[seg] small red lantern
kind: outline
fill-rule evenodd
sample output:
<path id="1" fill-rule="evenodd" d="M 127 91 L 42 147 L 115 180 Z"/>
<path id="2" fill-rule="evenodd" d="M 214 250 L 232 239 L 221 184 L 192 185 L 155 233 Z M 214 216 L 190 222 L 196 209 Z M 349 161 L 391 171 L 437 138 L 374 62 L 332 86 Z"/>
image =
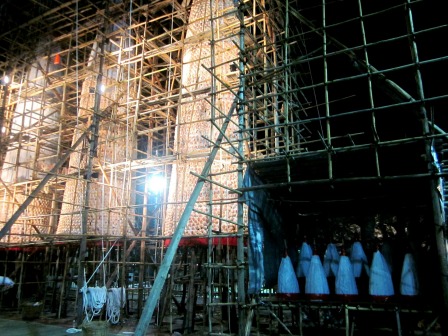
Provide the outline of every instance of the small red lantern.
<path id="1" fill-rule="evenodd" d="M 59 65 L 61 61 L 60 55 L 58 54 L 56 54 L 54 59 L 54 63 L 55 65 Z"/>

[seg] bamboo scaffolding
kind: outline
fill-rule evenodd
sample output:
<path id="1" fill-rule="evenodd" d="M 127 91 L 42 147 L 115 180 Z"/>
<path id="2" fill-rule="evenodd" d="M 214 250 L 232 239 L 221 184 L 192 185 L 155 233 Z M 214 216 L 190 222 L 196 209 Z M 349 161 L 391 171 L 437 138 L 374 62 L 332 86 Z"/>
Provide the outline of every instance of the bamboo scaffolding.
<path id="1" fill-rule="evenodd" d="M 73 244 L 83 237 L 89 243 L 119 238 L 125 241 L 118 259 L 107 261 L 112 265 L 120 265 L 121 271 L 110 268 L 109 276 L 125 281 L 131 247 L 139 246 L 138 311 L 143 307 L 144 250 L 152 240 L 158 242 L 157 253 L 163 254 L 163 241 L 171 236 L 146 234 L 148 222 L 164 223 L 167 208 L 173 205 L 185 206 L 187 199 L 167 200 L 166 192 L 159 201 L 160 213 L 134 213 L 136 209 L 157 206 L 147 200 L 148 195 L 134 186 L 143 183 L 145 175 L 158 171 L 170 179 L 173 166 L 185 162 L 196 164 L 210 155 L 210 150 L 218 146 L 217 162 L 229 161 L 233 168 L 224 172 L 214 168 L 207 176 L 197 176 L 206 183 L 209 196 L 196 202 L 195 212 L 207 219 L 206 234 L 191 237 L 208 237 L 209 258 L 206 263 L 209 287 L 218 288 L 210 279 L 218 273 L 222 284 L 234 282 L 232 273 L 218 269 L 226 266 L 217 260 L 213 238 L 245 237 L 243 218 L 229 218 L 226 206 L 241 203 L 237 194 L 250 189 L 227 187 L 226 180 L 230 173 L 242 177 L 245 165 L 286 162 L 281 169 L 286 181 L 258 187 L 268 189 L 288 186 L 407 179 L 422 179 L 445 176 L 446 173 L 383 176 L 381 150 L 388 147 L 425 143 L 446 138 L 446 134 L 432 134 L 438 127 L 429 125 L 425 134 L 384 139 L 377 134 L 377 118 L 400 113 L 400 109 L 418 110 L 421 106 L 444 102 L 448 96 L 442 93 L 431 96 L 421 95 L 414 97 L 389 80 L 387 89 L 395 95 L 395 102 L 382 105 L 376 99 L 376 82 L 412 69 L 445 64 L 448 56 L 438 55 L 375 69 L 371 50 L 416 38 L 421 39 L 446 29 L 448 25 L 439 24 L 397 33 L 378 40 L 367 39 L 367 23 L 395 11 L 404 11 L 425 1 L 408 2 L 365 14 L 360 0 L 357 14 L 327 23 L 330 3 L 323 1 L 317 9 L 325 15 L 322 22 L 309 20 L 294 1 L 247 1 L 203 12 L 191 19 L 191 2 L 154 1 L 144 5 L 132 0 L 128 3 L 110 4 L 110 14 L 93 2 L 71 1 L 62 3 L 27 22 L 0 34 L 0 39 L 12 48 L 0 47 L 5 56 L 0 59 L 0 72 L 10 68 L 12 82 L 2 90 L 2 122 L 7 131 L 1 136 L 0 150 L 10 149 L 30 154 L 29 162 L 2 161 L 2 167 L 12 163 L 14 170 L 29 169 L 30 178 L 25 181 L 2 182 L 0 199 L 9 207 L 19 207 L 22 201 L 19 195 L 30 195 L 49 170 L 39 168 L 45 161 L 61 159 L 71 146 L 73 134 L 86 131 L 91 119 L 87 108 L 79 106 L 78 89 L 88 79 L 101 73 L 91 65 L 90 54 L 97 46 L 94 38 L 104 19 L 110 24 L 124 16 L 127 24 L 100 36 L 109 40 L 111 48 L 96 55 L 105 59 L 104 72 L 117 72 L 115 78 L 107 78 L 106 89 L 115 92 L 104 97 L 112 111 L 100 115 L 103 121 L 127 130 L 125 135 L 110 134 L 99 137 L 99 146 L 125 143 L 127 154 L 123 160 L 105 159 L 92 165 L 91 172 L 105 176 L 104 181 L 92 181 L 99 188 L 112 188 L 103 206 L 88 211 L 95 216 L 103 212 L 122 214 L 125 222 L 142 221 L 133 230 L 138 236 L 129 238 L 126 232 L 92 238 L 88 234 L 54 235 L 61 205 L 75 206 L 75 202 L 61 200 L 61 194 L 67 182 L 82 183 L 86 169 L 71 170 L 63 163 L 46 183 L 51 199 L 51 212 L 35 215 L 25 214 L 17 222 L 26 229 L 21 233 L 11 233 L 1 247 L 49 246 L 55 243 Z M 340 153 L 370 151 L 374 157 L 375 174 L 356 178 L 338 178 L 332 170 L 333 158 Z M 292 181 L 292 164 L 293 159 L 306 159 L 313 156 L 327 156 L 328 178 L 307 181 Z M 180 154 L 175 136 L 177 126 L 186 128 L 207 124 L 201 137 L 205 148 L 191 148 Z M 355 95 L 336 93 L 336 85 L 348 85 L 357 81 L 365 83 L 366 104 L 341 111 L 333 106 L 356 99 Z M 39 75 L 33 81 L 26 77 L 35 49 L 28 39 L 51 30 L 53 36 L 41 42 L 42 58 Z M 58 110 L 59 114 L 33 116 L 29 126 L 14 121 L 10 115 L 21 101 L 32 102 L 39 99 L 45 102 L 40 107 L 34 106 L 19 113 L 22 118 L 45 109 Z M 331 31 L 356 23 L 362 36 L 357 43 L 346 45 L 332 38 Z M 362 70 L 360 74 L 331 76 L 334 66 L 333 60 L 341 56 L 354 59 Z M 338 133 L 337 123 L 348 123 L 360 116 L 367 116 L 373 133 L 356 128 L 346 133 Z M 239 99 L 238 119 L 227 120 L 219 100 L 228 94 Z M 199 106 L 204 103 L 211 115 L 192 120 L 178 118 L 180 111 L 188 106 Z M 184 68 L 196 62 L 208 73 L 201 78 L 202 70 L 194 70 L 197 79 L 186 85 Z M 198 60 L 184 60 L 186 49 L 206 40 Z M 225 222 L 236 226 L 238 233 L 217 234 L 211 220 L 216 220 L 219 229 Z M 319 64 L 325 74 L 312 79 L 308 64 Z M 212 304 L 213 289 L 204 292 L 210 305 L 209 315 L 217 315 Z M 221 124 L 228 121 L 235 130 L 232 134 L 221 134 Z M 55 71 L 48 67 L 58 54 L 61 58 L 61 68 Z M 244 257 L 243 248 L 238 246 L 238 269 L 243 269 Z M 241 297 L 217 305 L 244 305 Z M 224 58 L 231 48 L 237 48 L 238 57 Z M 62 259 L 59 271 L 66 270 L 68 254 Z M 221 144 L 212 141 L 218 133 L 225 138 Z M 32 221 L 51 219 L 47 225 L 37 225 Z M 85 155 L 84 149 L 72 149 L 79 156 Z M 211 23 L 209 28 L 200 30 L 202 22 Z M 209 319 L 209 332 L 213 335 L 213 322 Z M 113 187 L 117 179 L 123 179 L 123 184 Z M 135 199 L 125 202 L 125 195 L 132 195 Z M 326 130 L 317 135 L 321 122 Z M 194 34 L 186 34 L 189 26 L 193 27 Z M 318 46 L 309 42 L 318 36 Z M 237 296 L 245 289 L 241 284 Z M 213 9 L 214 0 L 206 5 Z M 293 20 L 302 24 L 295 28 Z M 237 64 L 237 70 L 227 70 Z M 61 314 L 62 296 L 58 309 Z M 187 188 L 179 186 L 179 193 Z M 75 5 L 81 6 L 75 14 Z M 10 133 L 16 127 L 18 134 Z M 241 273 L 237 282 L 243 282 Z M 230 254 L 221 257 L 232 259 Z M 117 147 L 110 150 L 117 154 Z"/>

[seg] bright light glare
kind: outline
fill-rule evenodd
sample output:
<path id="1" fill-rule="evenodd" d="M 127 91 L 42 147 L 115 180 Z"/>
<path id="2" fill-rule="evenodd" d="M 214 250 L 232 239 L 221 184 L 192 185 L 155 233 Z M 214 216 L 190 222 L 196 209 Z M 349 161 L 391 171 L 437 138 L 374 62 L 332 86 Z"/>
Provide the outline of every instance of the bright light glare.
<path id="1" fill-rule="evenodd" d="M 100 91 L 100 93 L 104 93 L 106 90 L 106 86 L 103 84 L 101 84 L 99 89 Z"/>
<path id="2" fill-rule="evenodd" d="M 149 179 L 147 183 L 147 186 L 148 190 L 154 193 L 159 193 L 165 189 L 166 182 L 163 176 L 159 175 L 152 175 Z"/>
<path id="3" fill-rule="evenodd" d="M 10 80 L 9 76 L 5 75 L 3 78 L 3 83 L 5 84 L 9 84 Z"/>

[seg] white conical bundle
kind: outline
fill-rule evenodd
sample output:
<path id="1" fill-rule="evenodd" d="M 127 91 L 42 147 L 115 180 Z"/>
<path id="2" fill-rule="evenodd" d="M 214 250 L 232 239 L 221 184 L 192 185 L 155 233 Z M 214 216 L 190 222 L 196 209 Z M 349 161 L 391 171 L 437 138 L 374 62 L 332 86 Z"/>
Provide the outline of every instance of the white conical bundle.
<path id="1" fill-rule="evenodd" d="M 356 277 L 360 277 L 362 272 L 363 267 L 364 268 L 368 276 L 369 274 L 369 270 L 368 261 L 366 255 L 360 242 L 356 241 L 357 242 L 354 242 L 351 250 L 350 259 L 353 268 L 354 276 Z"/>
<path id="2" fill-rule="evenodd" d="M 297 277 L 305 277 L 307 276 L 310 265 L 311 258 L 313 254 L 312 250 L 309 244 L 303 241 L 299 255 L 299 260 L 296 272 Z"/>
<path id="3" fill-rule="evenodd" d="M 380 251 L 376 251 L 374 254 L 370 271 L 369 294 L 375 296 L 390 296 L 394 295 L 394 290 L 391 275 L 388 264 L 383 256 Z"/>
<path id="4" fill-rule="evenodd" d="M 2 292 L 7 290 L 11 288 L 15 285 L 14 281 L 13 281 L 9 278 L 4 276 L 0 276 L 0 292 Z"/>
<path id="5" fill-rule="evenodd" d="M 289 256 L 285 256 L 287 257 L 282 258 L 278 273 L 278 293 L 295 294 L 300 293 L 298 281 L 296 277 L 295 271 Z"/>
<path id="6" fill-rule="evenodd" d="M 323 265 L 326 276 L 336 276 L 338 272 L 339 262 L 340 257 L 339 253 L 335 244 L 331 243 L 326 246 L 327 247 L 326 251 L 324 255 L 324 260 Z"/>
<path id="7" fill-rule="evenodd" d="M 310 265 L 309 267 L 308 274 L 306 277 L 305 294 L 311 294 L 324 295 L 329 294 L 329 288 L 327 278 L 324 271 L 319 255 L 313 255 L 311 259 Z"/>
<path id="8" fill-rule="evenodd" d="M 419 285 L 416 268 L 414 259 L 411 253 L 407 253 L 404 258 L 404 261 L 402 269 L 400 287 L 400 294 L 410 296 L 415 296 L 419 294 Z"/>
<path id="9" fill-rule="evenodd" d="M 348 256 L 344 255 L 340 257 L 339 264 L 338 272 L 336 276 L 335 285 L 335 290 L 336 294 L 341 295 L 357 295 L 358 291 L 352 265 Z"/>

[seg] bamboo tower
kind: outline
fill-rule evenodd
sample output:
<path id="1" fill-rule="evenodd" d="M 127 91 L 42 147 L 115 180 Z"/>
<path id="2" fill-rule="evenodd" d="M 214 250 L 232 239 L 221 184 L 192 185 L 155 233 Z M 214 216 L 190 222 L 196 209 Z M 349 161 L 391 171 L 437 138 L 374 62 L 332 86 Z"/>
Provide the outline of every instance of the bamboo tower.
<path id="1" fill-rule="evenodd" d="M 86 234 L 115 236 L 132 235 L 132 212 L 128 207 L 130 200 L 130 180 L 127 174 L 108 167 L 114 162 L 123 162 L 128 158 L 129 132 L 126 126 L 118 121 L 119 117 L 126 113 L 125 103 L 131 94 L 129 88 L 121 83 L 124 73 L 119 61 L 120 56 L 125 57 L 122 50 L 129 43 L 127 39 L 115 33 L 107 44 L 98 37 L 92 48 L 88 66 L 91 70 L 91 74 L 83 81 L 79 103 L 78 124 L 73 137 L 73 144 L 77 141 L 81 135 L 92 123 L 95 106 L 95 95 L 100 94 L 99 115 L 98 143 L 94 160 L 90 196 L 88 201 L 89 207 Z M 87 185 L 86 174 L 89 142 L 85 141 L 70 157 L 68 171 L 68 175 L 73 177 L 66 184 L 57 232 L 61 235 L 81 234 L 81 223 Z M 124 25 L 124 21 L 115 25 L 113 29 L 118 32 Z M 102 53 L 101 43 L 103 43 L 104 55 Z M 98 83 L 98 75 L 101 79 Z"/>
<path id="2" fill-rule="evenodd" d="M 1 178 L 3 186 L 0 207 L 0 225 L 10 218 L 33 190 L 35 186 L 32 182 L 43 177 L 53 166 L 57 160 L 57 145 L 59 136 L 56 132 L 59 126 L 60 111 L 58 107 L 53 105 L 60 95 L 60 88 L 49 88 L 51 81 L 61 76 L 63 70 L 60 64 L 55 64 L 52 57 L 42 56 L 49 51 L 36 50 L 37 57 L 22 74 L 22 87 L 17 97 L 17 101 L 10 123 L 7 127 L 10 138 L 17 141 L 10 141 L 5 154 L 3 166 L 1 172 Z M 3 238 L 1 242 L 14 243 L 25 243 L 40 240 L 40 235 L 51 233 L 51 220 L 53 193 L 52 189 L 48 188 L 38 194 L 12 227 L 10 235 Z M 39 140 L 42 133 L 48 133 L 44 143 Z M 56 52 L 58 48 L 53 47 L 49 54 Z M 48 74 L 52 74 L 50 80 Z"/>
<path id="3" fill-rule="evenodd" d="M 205 163 L 212 144 L 209 140 L 213 141 L 218 134 L 218 130 L 236 97 L 227 90 L 220 93 L 220 87 L 226 84 L 233 86 L 237 79 L 232 63 L 237 61 L 238 48 L 234 45 L 235 37 L 228 37 L 232 32 L 232 27 L 238 28 L 236 14 L 230 14 L 234 9 L 232 1 L 226 0 L 209 1 L 205 0 L 197 0 L 192 2 L 183 56 L 182 80 L 184 97 L 177 116 L 178 120 L 175 137 L 175 151 L 179 158 L 173 167 L 168 198 L 169 203 L 163 233 L 168 236 L 172 234 L 198 179 L 189 172 L 200 173 Z M 229 189 L 215 188 L 207 182 L 203 189 L 195 206 L 196 212 L 192 213 L 184 233 L 187 236 L 206 236 L 209 221 L 204 213 L 211 213 L 218 217 L 211 220 L 213 231 L 229 233 L 236 232 L 236 225 L 229 222 L 236 222 L 237 212 L 236 196 Z M 222 150 L 212 165 L 211 173 L 217 177 L 213 179 L 231 189 L 237 188 L 237 173 L 230 173 L 233 169 L 231 160 L 235 158 Z M 229 141 L 236 141 L 237 120 L 235 116 L 226 133 Z M 216 129 L 211 126 L 210 119 L 216 120 Z M 220 199 L 219 204 L 210 205 L 210 201 L 215 202 Z M 226 222 L 218 218 L 226 218 Z M 230 147 L 228 143 L 223 145 Z"/>

